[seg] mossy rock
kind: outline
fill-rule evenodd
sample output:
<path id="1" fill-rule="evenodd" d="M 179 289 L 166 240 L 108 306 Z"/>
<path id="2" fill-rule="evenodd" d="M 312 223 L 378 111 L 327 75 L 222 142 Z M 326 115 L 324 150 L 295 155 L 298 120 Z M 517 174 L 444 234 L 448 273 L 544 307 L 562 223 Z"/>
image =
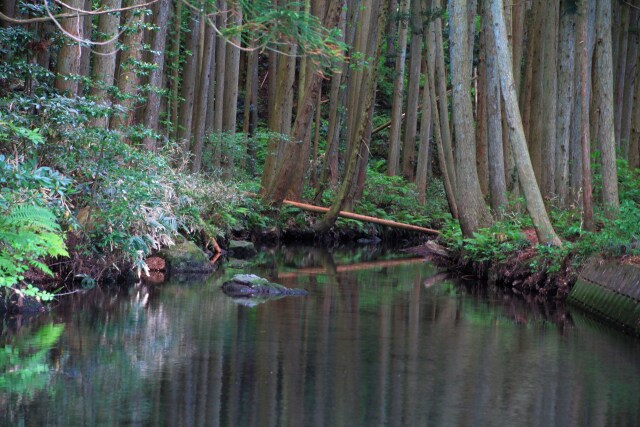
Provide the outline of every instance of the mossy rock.
<path id="1" fill-rule="evenodd" d="M 250 258 L 257 255 L 257 251 L 253 243 L 248 241 L 236 240 L 230 240 L 228 250 L 231 255 L 236 258 L 241 259 L 245 259 Z"/>
<path id="2" fill-rule="evenodd" d="M 169 275 L 189 273 L 189 274 L 198 273 L 204 274 L 211 273 L 214 269 L 207 255 L 195 243 L 185 240 L 175 245 L 164 249 L 159 254 L 165 261 L 165 267 Z"/>
<path id="3" fill-rule="evenodd" d="M 222 290 L 228 295 L 235 297 L 273 296 L 298 295 L 308 295 L 307 291 L 303 289 L 288 288 L 282 285 L 268 281 L 267 279 L 251 274 L 237 274 L 229 281 L 225 282 L 222 286 Z"/>

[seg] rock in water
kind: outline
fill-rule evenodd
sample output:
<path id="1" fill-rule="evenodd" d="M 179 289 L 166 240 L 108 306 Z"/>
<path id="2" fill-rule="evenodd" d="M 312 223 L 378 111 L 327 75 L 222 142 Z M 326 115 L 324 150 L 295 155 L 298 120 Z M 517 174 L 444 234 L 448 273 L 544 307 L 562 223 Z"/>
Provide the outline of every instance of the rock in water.
<path id="1" fill-rule="evenodd" d="M 224 293 L 232 297 L 244 297 L 267 296 L 308 295 L 307 291 L 303 289 L 298 289 L 288 288 L 282 285 L 268 281 L 268 280 L 252 274 L 237 274 L 229 281 L 226 282 L 221 286 Z"/>

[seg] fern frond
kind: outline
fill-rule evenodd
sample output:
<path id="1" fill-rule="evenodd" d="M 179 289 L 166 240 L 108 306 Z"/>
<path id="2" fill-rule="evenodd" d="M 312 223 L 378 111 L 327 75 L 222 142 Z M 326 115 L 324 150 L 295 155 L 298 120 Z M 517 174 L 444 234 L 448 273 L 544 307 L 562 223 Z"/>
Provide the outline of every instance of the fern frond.
<path id="1" fill-rule="evenodd" d="M 9 228 L 27 228 L 36 231 L 40 231 L 59 232 L 60 228 L 56 221 L 55 215 L 49 210 L 42 207 L 30 205 L 18 205 L 13 207 L 5 217 L 0 220 L 0 222 L 5 229 Z"/>

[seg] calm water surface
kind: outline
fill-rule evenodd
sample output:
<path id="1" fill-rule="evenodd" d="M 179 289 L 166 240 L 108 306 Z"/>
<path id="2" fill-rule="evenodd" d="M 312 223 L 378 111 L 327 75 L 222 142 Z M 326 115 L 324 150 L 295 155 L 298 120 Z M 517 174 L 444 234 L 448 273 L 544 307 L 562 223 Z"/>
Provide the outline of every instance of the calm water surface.
<path id="1" fill-rule="evenodd" d="M 224 266 L 206 281 L 169 282 L 158 286 L 140 285 L 128 290 L 96 290 L 63 303 L 49 315 L 31 319 L 5 319 L 0 328 L 0 424 L 38 426 L 126 425 L 219 426 L 640 426 L 640 341 L 619 333 L 566 308 L 531 303 L 468 283 L 439 280 L 436 269 L 422 261 L 390 260 L 390 255 L 375 251 L 328 253 L 319 249 L 299 248 L 262 254 L 255 263 L 236 269 Z M 223 281 L 238 272 L 252 272 L 289 286 L 308 289 L 311 296 L 282 298 L 249 307 L 227 297 L 219 289 Z"/>

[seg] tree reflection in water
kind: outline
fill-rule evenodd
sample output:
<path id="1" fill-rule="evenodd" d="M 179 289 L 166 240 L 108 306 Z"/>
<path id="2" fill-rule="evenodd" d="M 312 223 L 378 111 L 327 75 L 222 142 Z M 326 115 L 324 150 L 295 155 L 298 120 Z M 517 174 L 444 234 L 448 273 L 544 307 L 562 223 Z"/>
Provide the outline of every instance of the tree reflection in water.
<path id="1" fill-rule="evenodd" d="M 395 260 L 383 251 L 329 253 L 318 249 L 294 248 L 275 252 L 265 252 L 246 270 L 287 286 L 306 288 L 310 297 L 277 299 L 251 308 L 236 304 L 219 290 L 222 282 L 240 270 L 219 271 L 207 281 L 140 286 L 125 290 L 95 290 L 91 297 L 81 296 L 58 307 L 39 323 L 65 326 L 56 339 L 47 343 L 42 361 L 47 366 L 46 386 L 0 388 L 0 425 L 83 425 L 104 424 L 265 426 L 418 425 L 640 425 L 640 371 L 638 342 L 561 307 L 534 302 L 470 283 L 430 282 L 437 270 L 421 261 Z M 0 349 L 17 345 L 16 334 L 35 337 L 40 329 L 35 325 L 1 336 Z M 27 364 L 0 365 L 0 379 Z"/>

